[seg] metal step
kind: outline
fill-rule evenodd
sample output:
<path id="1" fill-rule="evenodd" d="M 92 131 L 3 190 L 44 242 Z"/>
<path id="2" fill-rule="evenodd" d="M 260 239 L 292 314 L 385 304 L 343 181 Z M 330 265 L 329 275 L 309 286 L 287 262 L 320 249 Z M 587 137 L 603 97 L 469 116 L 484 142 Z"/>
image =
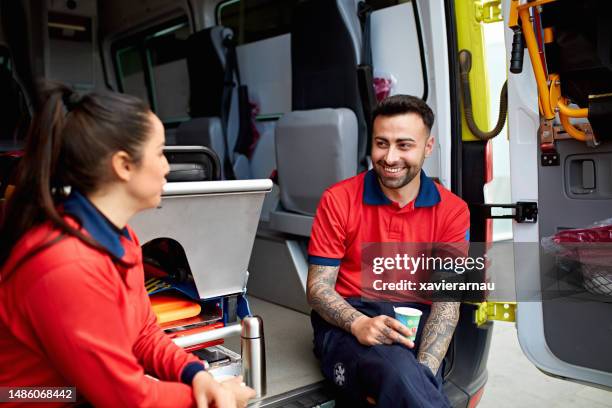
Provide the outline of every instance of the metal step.
<path id="1" fill-rule="evenodd" d="M 332 389 L 323 381 L 312 384 L 278 395 L 252 402 L 249 406 L 251 408 L 257 407 L 276 408 L 331 408 L 336 406 Z"/>

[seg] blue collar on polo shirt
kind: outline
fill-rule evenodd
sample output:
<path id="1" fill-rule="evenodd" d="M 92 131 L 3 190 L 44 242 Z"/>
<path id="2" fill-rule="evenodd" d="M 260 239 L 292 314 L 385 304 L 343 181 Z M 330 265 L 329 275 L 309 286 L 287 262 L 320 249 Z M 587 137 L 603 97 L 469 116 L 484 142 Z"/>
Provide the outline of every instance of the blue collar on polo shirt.
<path id="1" fill-rule="evenodd" d="M 378 181 L 377 175 L 373 168 L 366 173 L 364 179 L 363 202 L 369 205 L 382 205 L 391 204 L 392 202 L 383 192 Z M 424 170 L 421 170 L 420 175 L 420 184 L 419 191 L 414 204 L 414 208 L 423 207 L 430 207 L 439 203 L 441 199 L 437 188 L 434 181 L 426 175 Z"/>
<path id="2" fill-rule="evenodd" d="M 81 223 L 83 227 L 91 236 L 94 239 L 115 257 L 120 259 L 124 256 L 125 250 L 120 240 L 121 234 L 128 239 L 130 238 L 127 228 L 120 229 L 113 224 L 83 195 L 76 190 L 72 190 L 71 195 L 63 202 L 63 211 L 77 218 Z"/>

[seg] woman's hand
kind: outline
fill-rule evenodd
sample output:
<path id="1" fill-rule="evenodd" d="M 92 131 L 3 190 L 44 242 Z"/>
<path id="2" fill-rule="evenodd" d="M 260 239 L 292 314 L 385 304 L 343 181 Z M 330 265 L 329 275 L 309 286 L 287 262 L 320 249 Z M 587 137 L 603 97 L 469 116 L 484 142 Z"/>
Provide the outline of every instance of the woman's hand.
<path id="1" fill-rule="evenodd" d="M 193 392 L 198 408 L 241 408 L 245 407 L 249 399 L 255 397 L 255 391 L 252 389 L 243 385 L 241 376 L 220 383 L 213 378 L 209 373 L 202 371 L 195 375 L 192 384 Z"/>
<path id="2" fill-rule="evenodd" d="M 221 385 L 231 392 L 235 398 L 237 408 L 241 408 L 246 407 L 249 400 L 255 397 L 256 393 L 252 388 L 246 386 L 243 381 L 242 376 L 238 376 L 221 382 Z"/>
<path id="3" fill-rule="evenodd" d="M 221 386 L 221 384 L 214 379 L 211 374 L 204 371 L 200 371 L 194 377 L 192 383 L 193 394 L 198 408 L 207 408 L 211 407 L 222 408 L 236 408 L 236 402 L 231 393 Z"/>

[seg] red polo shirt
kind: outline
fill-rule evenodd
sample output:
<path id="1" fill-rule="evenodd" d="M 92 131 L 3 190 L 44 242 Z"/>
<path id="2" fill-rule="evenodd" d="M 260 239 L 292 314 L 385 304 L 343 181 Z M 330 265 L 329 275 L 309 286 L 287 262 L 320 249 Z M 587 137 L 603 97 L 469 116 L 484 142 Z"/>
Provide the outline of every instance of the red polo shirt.
<path id="1" fill-rule="evenodd" d="M 60 387 L 65 386 L 76 387 L 77 395 L 97 407 L 190 407 L 195 405 L 191 387 L 180 382 L 188 367 L 201 364 L 197 358 L 175 345 L 159 328 L 145 289 L 141 249 L 135 234 L 128 228 L 118 230 L 83 196 L 74 193 L 64 205 L 64 211 L 79 219 L 82 224 L 81 231 L 91 236 L 124 264 L 116 262 L 107 254 L 90 247 L 77 238 L 70 236 L 59 237 L 59 231 L 48 222 L 29 230 L 15 247 L 1 271 L 0 290 L 0 386 Z M 31 249 L 48 242 L 56 242 L 32 257 L 6 276 Z M 78 227 L 73 217 L 65 216 L 72 227 Z M 63 405 L 45 403 L 44 407 Z"/>
<path id="2" fill-rule="evenodd" d="M 469 211 L 467 205 L 463 200 L 432 180 L 421 170 L 419 191 L 416 199 L 401 208 L 398 204 L 386 197 L 381 188 L 374 170 L 370 170 L 336 184 L 327 189 L 320 200 L 313 226 L 308 251 L 310 264 L 333 266 L 340 266 L 335 289 L 342 297 L 359 297 L 363 295 L 361 287 L 361 260 L 362 244 L 390 242 L 417 243 L 469 242 Z"/>

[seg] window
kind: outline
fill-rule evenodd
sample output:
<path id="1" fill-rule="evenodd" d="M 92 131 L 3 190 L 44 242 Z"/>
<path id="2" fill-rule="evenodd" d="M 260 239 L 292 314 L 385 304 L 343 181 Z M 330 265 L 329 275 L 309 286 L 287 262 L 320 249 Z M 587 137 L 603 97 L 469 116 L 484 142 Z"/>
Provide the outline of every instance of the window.
<path id="1" fill-rule="evenodd" d="M 186 41 L 191 32 L 186 16 L 182 17 L 152 28 L 133 36 L 119 40 L 111 47 L 120 91 L 136 96 L 148 101 L 152 109 L 164 123 L 184 121 L 189 118 L 189 79 L 186 58 Z"/>
<path id="2" fill-rule="evenodd" d="M 217 5 L 216 19 L 217 25 L 222 25 L 232 29 L 239 45 L 253 42 L 272 37 L 278 36 L 290 32 L 293 9 L 298 0 L 230 0 Z"/>
<path id="3" fill-rule="evenodd" d="M 370 34 L 375 81 L 379 84 L 376 98 L 381 99 L 387 95 L 402 94 L 416 95 L 426 100 L 428 93 L 424 52 L 416 1 L 406 1 L 393 5 L 389 0 L 369 1 L 375 10 L 371 15 L 371 21 Z"/>
<path id="4" fill-rule="evenodd" d="M 143 66 L 140 50 L 136 46 L 131 46 L 119 50 L 116 54 L 116 61 L 119 72 L 118 79 L 121 92 L 127 93 L 138 97 L 144 100 L 148 99 Z M 150 100 L 149 103 L 153 105 Z"/>

